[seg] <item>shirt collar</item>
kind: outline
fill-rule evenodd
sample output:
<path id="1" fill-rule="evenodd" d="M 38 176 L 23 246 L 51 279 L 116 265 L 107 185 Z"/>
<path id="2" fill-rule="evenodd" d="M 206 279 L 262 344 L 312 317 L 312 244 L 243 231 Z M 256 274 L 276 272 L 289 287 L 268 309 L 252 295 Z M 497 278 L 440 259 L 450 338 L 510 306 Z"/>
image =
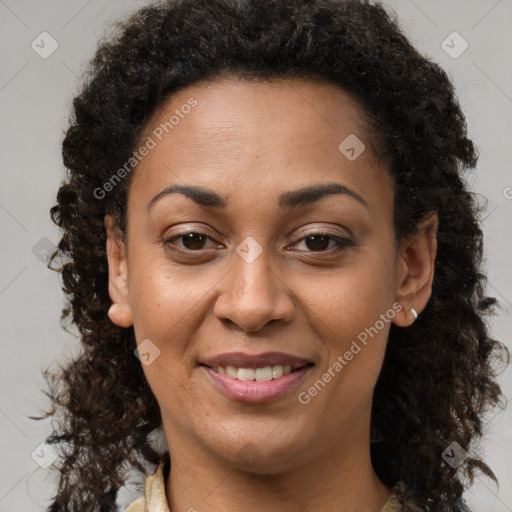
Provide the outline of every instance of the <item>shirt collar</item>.
<path id="1" fill-rule="evenodd" d="M 147 477 L 145 485 L 145 493 L 144 497 L 138 498 L 127 508 L 125 512 L 171 512 L 168 506 L 165 490 L 165 477 L 167 473 L 166 463 L 169 461 L 165 460 L 160 462 L 154 474 Z M 407 505 L 407 510 L 415 512 L 424 512 L 408 500 L 406 491 L 403 482 L 397 482 L 393 487 L 386 503 L 380 512 L 401 512 L 405 510 L 404 505 Z"/>

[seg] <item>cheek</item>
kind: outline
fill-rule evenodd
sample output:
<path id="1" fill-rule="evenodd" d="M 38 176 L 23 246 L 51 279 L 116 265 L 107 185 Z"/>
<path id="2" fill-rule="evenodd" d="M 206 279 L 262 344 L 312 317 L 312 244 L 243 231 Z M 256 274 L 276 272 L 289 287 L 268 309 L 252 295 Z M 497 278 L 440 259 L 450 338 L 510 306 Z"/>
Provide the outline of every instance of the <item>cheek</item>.
<path id="1" fill-rule="evenodd" d="M 346 390 L 347 386 L 340 384 L 346 379 L 350 381 L 350 393 L 365 395 L 372 390 L 382 365 L 389 329 L 396 312 L 392 307 L 394 299 L 393 280 L 393 268 L 374 255 L 358 264 L 325 278 L 324 282 L 316 281 L 316 285 L 308 288 L 308 299 L 310 314 L 309 320 L 322 341 L 325 351 L 321 369 L 337 377 L 331 379 L 336 382 L 332 389 L 341 394 L 345 393 L 338 385 Z"/>
<path id="2" fill-rule="evenodd" d="M 184 391 L 183 384 L 190 376 L 190 369 L 188 352 L 191 340 L 198 328 L 198 309 L 205 297 L 205 289 L 184 281 L 183 273 L 171 268 L 167 262 L 158 261 L 157 258 L 137 259 L 134 254 L 130 287 L 131 303 L 135 335 L 138 345 L 150 340 L 153 345 L 149 344 L 151 355 L 151 362 L 142 366 L 145 376 L 159 403 L 182 411 L 191 396 Z"/>
<path id="3" fill-rule="evenodd" d="M 217 274 L 203 273 L 201 277 L 194 275 L 189 269 L 182 269 L 171 265 L 163 256 L 156 254 L 148 257 L 142 252 L 133 251 L 132 270 L 130 277 L 130 297 L 136 341 L 140 343 L 149 338 L 156 346 L 155 351 L 158 355 L 154 363 L 143 368 L 151 387 L 156 390 L 177 386 L 172 395 L 181 395 L 181 387 L 178 383 L 189 377 L 194 363 L 193 358 L 194 340 L 208 312 L 210 305 L 208 292 L 214 288 Z"/>
<path id="4" fill-rule="evenodd" d="M 197 307 L 205 296 L 204 287 L 198 286 L 197 282 L 193 282 L 184 279 L 184 274 L 176 268 L 171 268 L 167 262 L 159 262 L 157 258 L 145 263 L 141 260 L 134 259 L 134 270 L 131 275 L 130 292 L 130 299 L 135 329 L 140 331 L 141 335 L 148 337 L 153 336 L 158 339 L 162 339 L 167 331 L 178 325 L 182 330 L 181 321 Z"/>
<path id="5" fill-rule="evenodd" d="M 354 336 L 364 328 L 374 324 L 376 320 L 392 306 L 394 295 L 392 266 L 387 264 L 377 257 L 363 259 L 351 266 L 332 273 L 320 279 L 316 279 L 304 287 L 304 293 L 310 310 L 336 333 Z"/>

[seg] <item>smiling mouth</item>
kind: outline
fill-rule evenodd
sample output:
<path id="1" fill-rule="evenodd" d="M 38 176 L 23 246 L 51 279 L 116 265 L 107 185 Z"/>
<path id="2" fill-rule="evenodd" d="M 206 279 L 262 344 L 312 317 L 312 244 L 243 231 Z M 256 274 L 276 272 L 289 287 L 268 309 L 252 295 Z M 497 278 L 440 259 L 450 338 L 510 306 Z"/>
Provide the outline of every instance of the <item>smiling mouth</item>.
<path id="1" fill-rule="evenodd" d="M 238 367 L 230 365 L 224 366 L 210 366 L 202 364 L 202 366 L 205 366 L 220 374 L 225 375 L 233 380 L 246 381 L 266 382 L 278 379 L 283 376 L 303 369 L 303 368 L 315 366 L 313 363 L 307 363 L 293 369 L 291 365 L 282 365 L 278 364 L 265 366 L 256 368 L 250 368 Z"/>

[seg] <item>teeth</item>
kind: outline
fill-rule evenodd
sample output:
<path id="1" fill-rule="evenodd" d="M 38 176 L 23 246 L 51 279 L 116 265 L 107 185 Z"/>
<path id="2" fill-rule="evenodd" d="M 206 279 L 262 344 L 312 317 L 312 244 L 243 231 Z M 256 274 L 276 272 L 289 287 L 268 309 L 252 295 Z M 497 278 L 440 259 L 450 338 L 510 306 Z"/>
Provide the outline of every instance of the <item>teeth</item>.
<path id="1" fill-rule="evenodd" d="M 237 376 L 238 380 L 246 381 L 253 380 L 254 380 L 255 376 L 255 370 L 253 369 L 240 368 L 239 367 Z"/>
<path id="2" fill-rule="evenodd" d="M 266 366 L 268 367 L 259 368 L 254 371 L 256 381 L 268 381 L 272 380 L 273 377 L 272 368 L 271 366 Z"/>
<path id="3" fill-rule="evenodd" d="M 226 368 L 226 372 L 229 377 L 234 378 L 238 378 L 238 369 L 232 366 L 227 366 Z"/>
<path id="4" fill-rule="evenodd" d="M 278 378 L 282 376 L 284 371 L 282 366 L 273 366 L 272 369 L 272 377 L 274 378 Z"/>
<path id="5" fill-rule="evenodd" d="M 239 368 L 232 366 L 222 367 L 220 366 L 216 368 L 217 372 L 238 380 L 245 381 L 250 381 L 255 380 L 260 382 L 265 381 L 269 381 L 273 379 L 276 379 L 284 375 L 291 373 L 291 365 L 274 365 L 272 366 L 268 366 L 255 369 L 247 368 Z"/>

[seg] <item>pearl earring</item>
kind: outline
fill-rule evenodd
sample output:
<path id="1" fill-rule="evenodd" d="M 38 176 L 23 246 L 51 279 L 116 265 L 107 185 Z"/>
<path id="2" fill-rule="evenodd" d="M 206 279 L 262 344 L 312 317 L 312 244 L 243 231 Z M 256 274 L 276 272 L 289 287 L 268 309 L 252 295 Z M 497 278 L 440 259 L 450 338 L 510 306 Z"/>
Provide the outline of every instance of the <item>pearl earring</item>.
<path id="1" fill-rule="evenodd" d="M 414 318 L 415 321 L 418 317 L 418 314 L 414 308 L 411 308 L 410 312 Z"/>

